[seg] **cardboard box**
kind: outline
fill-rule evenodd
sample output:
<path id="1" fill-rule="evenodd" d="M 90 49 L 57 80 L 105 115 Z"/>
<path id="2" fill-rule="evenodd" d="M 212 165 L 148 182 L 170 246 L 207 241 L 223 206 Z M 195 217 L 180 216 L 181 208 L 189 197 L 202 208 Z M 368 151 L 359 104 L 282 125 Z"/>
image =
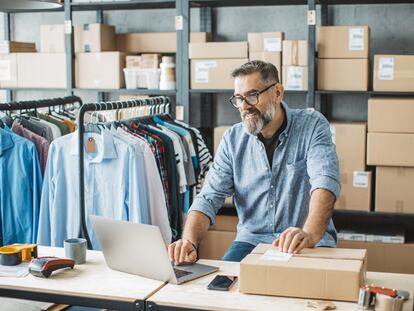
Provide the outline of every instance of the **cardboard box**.
<path id="1" fill-rule="evenodd" d="M 367 265 L 368 271 L 398 273 L 414 274 L 414 266 L 412 260 L 414 257 L 414 244 L 392 244 L 368 242 L 338 241 L 338 247 L 350 249 L 366 249 L 369 260 Z"/>
<path id="2" fill-rule="evenodd" d="M 318 28 L 318 58 L 368 58 L 369 54 L 370 31 L 368 26 L 324 26 Z"/>
<path id="3" fill-rule="evenodd" d="M 126 56 L 126 68 L 139 68 L 141 64 L 141 56 L 135 55 L 133 56 Z"/>
<path id="4" fill-rule="evenodd" d="M 374 68 L 373 91 L 399 91 L 414 92 L 414 55 L 374 55 Z"/>
<path id="5" fill-rule="evenodd" d="M 366 147 L 366 123 L 337 123 L 333 122 L 331 126 L 332 139 L 336 146 L 336 150 L 339 162 L 339 167 L 341 172 L 350 171 L 365 171 Z"/>
<path id="6" fill-rule="evenodd" d="M 279 81 L 281 81 L 281 73 L 282 69 L 281 60 L 282 56 L 280 52 L 250 52 L 249 55 L 249 61 L 255 60 L 259 60 L 271 63 L 277 68 Z"/>
<path id="7" fill-rule="evenodd" d="M 117 46 L 118 50 L 122 52 L 131 53 L 176 53 L 176 32 L 158 32 L 160 33 L 151 32 L 149 33 L 132 33 L 116 34 Z M 190 32 L 190 42 L 207 42 L 209 39 L 209 33 L 203 32 Z"/>
<path id="8" fill-rule="evenodd" d="M 231 75 L 231 72 L 236 68 L 247 62 L 248 60 L 244 58 L 238 59 L 219 59 L 191 60 L 191 89 L 234 89 L 234 79 Z"/>
<path id="9" fill-rule="evenodd" d="M 283 66 L 283 72 L 282 76 L 283 80 L 283 85 L 285 90 L 302 91 L 306 91 L 308 88 L 308 68 L 306 65 L 305 67 L 299 66 Z"/>
<path id="10" fill-rule="evenodd" d="M 17 81 L 17 55 L 16 53 L 13 53 L 9 54 L 0 54 L 0 88 L 15 88 L 18 86 Z"/>
<path id="11" fill-rule="evenodd" d="M 66 54 L 62 53 L 17 53 L 17 83 L 19 88 L 52 88 L 65 89 L 67 85 L 66 68 Z"/>
<path id="12" fill-rule="evenodd" d="M 307 44 L 308 44 L 306 40 L 283 40 L 283 60 L 282 62 L 283 66 L 308 66 L 308 59 Z"/>
<path id="13" fill-rule="evenodd" d="M 368 71 L 369 63 L 368 59 L 318 59 L 318 90 L 330 90 L 353 91 L 368 91 L 368 82 L 369 78 Z"/>
<path id="14" fill-rule="evenodd" d="M 76 53 L 81 52 L 94 52 L 113 51 L 117 51 L 116 44 L 115 31 L 115 27 L 110 25 L 98 24 L 86 24 L 82 25 L 78 25 L 74 26 L 74 48 Z"/>
<path id="15" fill-rule="evenodd" d="M 402 167 L 388 167 L 376 166 L 376 198 L 375 211 L 380 212 L 407 213 L 414 213 L 414 193 L 413 189 L 414 181 L 414 168 Z"/>
<path id="16" fill-rule="evenodd" d="M 217 231 L 209 230 L 204 238 L 200 243 L 199 250 L 199 258 L 204 259 L 221 260 L 224 255 L 232 244 L 236 237 L 236 233 L 227 231 Z"/>
<path id="17" fill-rule="evenodd" d="M 248 33 L 248 37 L 249 51 L 252 52 L 282 52 L 282 43 L 284 36 L 284 32 L 263 32 L 261 33 Z"/>
<path id="18" fill-rule="evenodd" d="M 228 58 L 232 59 L 237 58 L 248 58 L 248 51 L 247 42 L 241 41 L 243 42 L 217 42 L 195 43 L 189 43 L 189 59 L 203 59 L 218 58 L 223 59 Z"/>
<path id="19" fill-rule="evenodd" d="M 341 190 L 340 195 L 335 205 L 335 209 L 348 210 L 361 211 L 365 211 L 369 212 L 371 210 L 372 172 L 362 171 L 346 171 L 341 173 Z"/>
<path id="20" fill-rule="evenodd" d="M 40 25 L 40 53 L 65 53 L 65 41 L 64 24 L 57 24 L 55 25 Z"/>
<path id="21" fill-rule="evenodd" d="M 118 52 L 103 52 L 101 53 L 77 53 L 75 59 L 75 82 L 76 88 L 95 89 L 115 89 L 124 88 L 125 84 L 123 70 L 125 66 L 125 54 Z"/>
<path id="22" fill-rule="evenodd" d="M 21 53 L 22 52 L 36 52 L 36 50 L 35 43 L 21 42 L 12 41 L 8 40 L 0 40 L 0 54 L 16 53 L 17 52 Z"/>
<path id="23" fill-rule="evenodd" d="M 373 97 L 375 98 L 369 98 L 368 103 L 368 131 L 371 132 L 404 133 L 414 133 L 414 124 L 413 120 L 414 112 L 414 99 L 410 98 L 400 98 L 396 97 L 382 98 Z"/>
<path id="24" fill-rule="evenodd" d="M 414 134 L 379 133 L 368 133 L 367 154 L 367 165 L 392 166 L 401 166 L 414 167 Z"/>
<path id="25" fill-rule="evenodd" d="M 224 134 L 231 126 L 219 126 L 214 128 L 214 154 L 216 154 L 218 148 L 222 138 Z"/>
<path id="26" fill-rule="evenodd" d="M 217 215 L 219 216 L 216 216 L 215 224 L 211 226 L 210 225 L 210 230 L 220 231 L 233 232 L 237 232 L 237 227 L 239 220 L 237 216 Z"/>
<path id="27" fill-rule="evenodd" d="M 243 293 L 294 297 L 350 301 L 358 301 L 359 286 L 364 285 L 366 261 L 366 250 L 360 250 L 322 248 L 306 249 L 286 260 L 277 260 L 280 253 L 277 248 L 267 244 L 259 244 L 253 251 L 242 260 L 240 265 L 239 290 Z"/>

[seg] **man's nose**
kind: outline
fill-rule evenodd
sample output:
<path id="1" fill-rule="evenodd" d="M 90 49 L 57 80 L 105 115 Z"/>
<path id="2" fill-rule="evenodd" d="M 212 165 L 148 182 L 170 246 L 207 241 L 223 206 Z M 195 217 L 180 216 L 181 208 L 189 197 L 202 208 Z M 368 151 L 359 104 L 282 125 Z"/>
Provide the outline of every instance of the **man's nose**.
<path id="1" fill-rule="evenodd" d="M 239 111 L 243 111 L 241 112 L 249 110 L 251 107 L 251 105 L 247 103 L 247 102 L 244 98 L 241 104 L 239 109 L 241 110 Z"/>

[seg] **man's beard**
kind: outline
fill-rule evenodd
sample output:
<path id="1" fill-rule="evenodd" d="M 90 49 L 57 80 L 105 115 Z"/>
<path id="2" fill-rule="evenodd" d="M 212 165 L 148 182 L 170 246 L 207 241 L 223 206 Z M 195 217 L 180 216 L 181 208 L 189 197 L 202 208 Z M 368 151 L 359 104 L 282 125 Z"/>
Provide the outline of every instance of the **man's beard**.
<path id="1" fill-rule="evenodd" d="M 276 112 L 274 103 L 273 102 L 269 104 L 268 109 L 262 113 L 257 109 L 253 105 L 246 111 L 240 113 L 245 128 L 247 132 L 251 134 L 256 136 L 272 121 L 274 117 Z"/>

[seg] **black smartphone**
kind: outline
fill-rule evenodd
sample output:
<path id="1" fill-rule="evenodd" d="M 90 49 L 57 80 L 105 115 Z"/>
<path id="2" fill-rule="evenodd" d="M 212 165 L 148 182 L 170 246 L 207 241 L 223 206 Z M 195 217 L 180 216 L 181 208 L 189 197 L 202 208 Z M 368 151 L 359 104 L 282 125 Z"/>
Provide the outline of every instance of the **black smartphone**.
<path id="1" fill-rule="evenodd" d="M 217 290 L 224 291 L 228 291 L 235 282 L 237 279 L 237 277 L 235 276 L 228 276 L 222 275 L 218 275 L 208 284 L 207 288 L 211 290 Z"/>

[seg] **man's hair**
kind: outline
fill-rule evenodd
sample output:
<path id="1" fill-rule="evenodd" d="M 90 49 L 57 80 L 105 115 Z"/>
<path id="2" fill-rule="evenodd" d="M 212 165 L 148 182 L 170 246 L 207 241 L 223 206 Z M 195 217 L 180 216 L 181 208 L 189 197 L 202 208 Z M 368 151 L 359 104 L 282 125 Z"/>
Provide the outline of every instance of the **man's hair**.
<path id="1" fill-rule="evenodd" d="M 262 81 L 265 82 L 274 82 L 279 83 L 278 72 L 277 68 L 273 64 L 266 62 L 258 60 L 254 60 L 244 64 L 237 68 L 231 73 L 232 77 L 236 78 L 234 77 L 249 75 L 258 72 L 260 73 Z"/>

